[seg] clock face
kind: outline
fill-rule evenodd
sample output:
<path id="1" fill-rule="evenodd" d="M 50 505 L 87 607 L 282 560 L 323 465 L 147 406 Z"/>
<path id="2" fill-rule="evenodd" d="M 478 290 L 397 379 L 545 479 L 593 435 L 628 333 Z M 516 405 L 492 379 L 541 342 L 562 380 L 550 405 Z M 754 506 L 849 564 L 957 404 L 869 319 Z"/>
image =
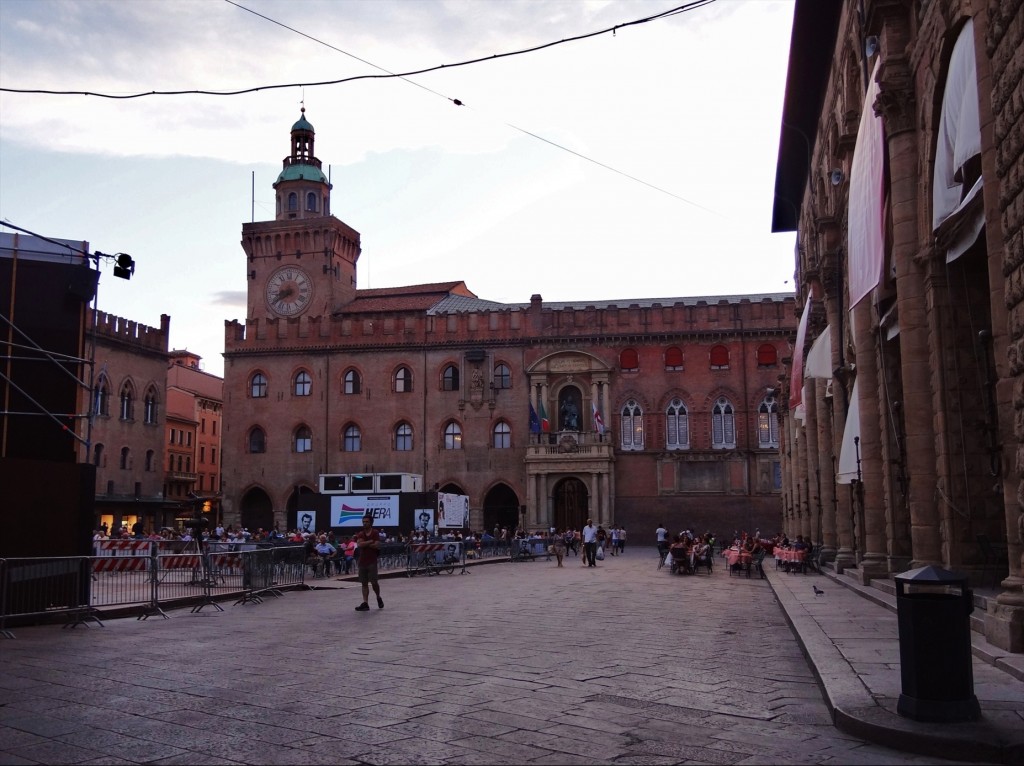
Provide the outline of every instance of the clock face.
<path id="1" fill-rule="evenodd" d="M 313 284 L 308 274 L 299 268 L 290 266 L 281 268 L 271 274 L 266 284 L 266 302 L 272 312 L 281 316 L 295 316 L 306 310 L 311 303 L 313 291 Z"/>

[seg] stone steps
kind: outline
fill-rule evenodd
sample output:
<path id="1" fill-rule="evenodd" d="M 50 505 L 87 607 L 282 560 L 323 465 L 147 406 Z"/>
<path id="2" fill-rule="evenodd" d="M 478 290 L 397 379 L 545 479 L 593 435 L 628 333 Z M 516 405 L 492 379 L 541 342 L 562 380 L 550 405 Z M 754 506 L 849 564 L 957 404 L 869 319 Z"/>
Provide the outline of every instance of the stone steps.
<path id="1" fill-rule="evenodd" d="M 976 657 L 1011 674 L 1019 680 L 1024 681 L 1024 658 L 1020 655 L 1012 655 L 986 642 L 984 630 L 984 620 L 990 598 L 994 598 L 994 593 L 980 592 L 975 588 L 973 595 L 975 609 L 969 617 L 971 631 L 972 653 Z M 823 570 L 823 574 L 841 585 L 857 592 L 865 598 L 897 614 L 896 586 L 893 580 L 888 578 L 872 578 L 869 585 L 862 585 L 860 570 L 848 568 L 841 574 L 836 573 L 832 564 L 827 564 Z"/>

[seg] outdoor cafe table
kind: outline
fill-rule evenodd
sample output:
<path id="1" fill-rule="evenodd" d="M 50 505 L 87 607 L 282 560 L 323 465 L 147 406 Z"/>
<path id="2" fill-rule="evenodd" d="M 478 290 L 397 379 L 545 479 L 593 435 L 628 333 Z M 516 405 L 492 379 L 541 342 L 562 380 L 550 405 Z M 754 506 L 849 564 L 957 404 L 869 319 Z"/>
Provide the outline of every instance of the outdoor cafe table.
<path id="1" fill-rule="evenodd" d="M 750 552 L 733 547 L 725 550 L 726 565 L 730 568 L 736 564 L 747 565 L 752 563 L 753 558 Z"/>
<path id="2" fill-rule="evenodd" d="M 773 551 L 777 562 L 781 563 L 786 570 L 789 572 L 793 565 L 798 565 L 802 566 L 807 552 L 806 550 L 788 549 L 782 549 L 778 548 Z"/>
<path id="3" fill-rule="evenodd" d="M 786 563 L 802 563 L 806 554 L 806 550 L 783 549 L 776 549 L 774 552 L 776 560 Z"/>

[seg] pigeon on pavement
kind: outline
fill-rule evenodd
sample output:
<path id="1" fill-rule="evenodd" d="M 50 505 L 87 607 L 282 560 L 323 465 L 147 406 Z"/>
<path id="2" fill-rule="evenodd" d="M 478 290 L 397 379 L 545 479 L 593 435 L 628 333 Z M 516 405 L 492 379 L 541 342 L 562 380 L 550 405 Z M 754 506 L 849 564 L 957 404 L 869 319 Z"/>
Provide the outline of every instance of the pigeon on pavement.
<path id="1" fill-rule="evenodd" d="M 823 595 L 824 591 L 820 589 L 816 586 L 812 585 L 813 590 L 816 596 L 818 596 Z"/>

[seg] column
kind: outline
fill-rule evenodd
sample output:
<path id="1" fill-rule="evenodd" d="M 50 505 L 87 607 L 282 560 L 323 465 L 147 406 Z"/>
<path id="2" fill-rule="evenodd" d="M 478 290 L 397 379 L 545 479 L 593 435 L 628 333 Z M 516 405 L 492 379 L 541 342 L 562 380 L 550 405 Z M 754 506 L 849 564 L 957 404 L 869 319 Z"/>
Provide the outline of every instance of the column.
<path id="1" fill-rule="evenodd" d="M 883 489 L 882 433 L 880 423 L 880 406 L 876 332 L 872 316 L 873 311 L 869 295 L 854 308 L 855 341 L 857 364 L 856 369 L 860 402 L 860 462 L 863 490 L 863 509 L 864 527 L 862 535 L 864 554 L 859 566 L 862 584 L 868 584 L 871 578 L 883 576 L 887 571 L 885 500 Z"/>
<path id="2" fill-rule="evenodd" d="M 805 540 L 821 543 L 821 513 L 822 509 L 820 491 L 821 479 L 819 463 L 818 422 L 816 387 L 816 379 L 805 379 L 803 397 L 806 414 L 804 430 L 808 480 L 808 506 L 807 510 Z"/>
<path id="3" fill-rule="evenodd" d="M 793 417 L 793 431 L 794 439 L 791 452 L 791 464 L 793 468 L 795 488 L 794 501 L 795 525 L 791 536 L 802 535 L 806 537 L 809 533 L 807 517 L 808 505 L 807 460 L 806 429 L 803 421 Z M 806 418 L 806 406 L 804 409 Z"/>
<path id="4" fill-rule="evenodd" d="M 836 557 L 837 547 L 837 524 L 835 498 L 835 471 L 833 458 L 834 448 L 830 408 L 825 395 L 828 384 L 825 379 L 815 379 L 815 404 L 817 435 L 817 466 L 819 481 L 821 511 L 822 549 L 822 560 L 831 561 Z"/>

